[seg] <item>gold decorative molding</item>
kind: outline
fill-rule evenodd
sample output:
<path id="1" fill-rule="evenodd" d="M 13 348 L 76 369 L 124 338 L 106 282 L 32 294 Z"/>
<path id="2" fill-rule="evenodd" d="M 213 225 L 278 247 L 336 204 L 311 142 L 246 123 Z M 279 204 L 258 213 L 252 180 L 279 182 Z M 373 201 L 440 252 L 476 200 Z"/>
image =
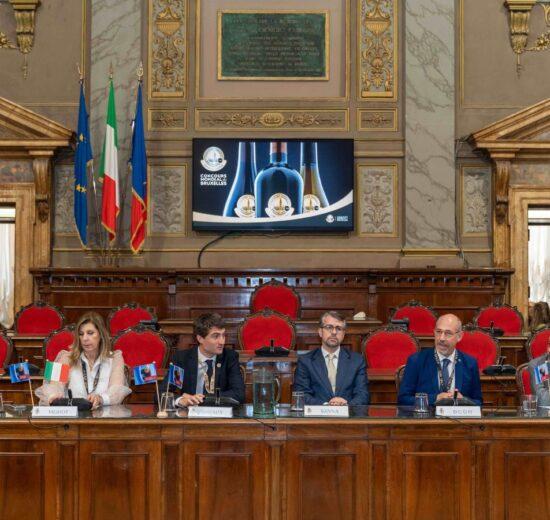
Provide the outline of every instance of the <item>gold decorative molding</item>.
<path id="1" fill-rule="evenodd" d="M 17 49 L 17 46 L 12 43 L 3 32 L 0 32 L 0 49 Z"/>
<path id="2" fill-rule="evenodd" d="M 180 109 L 148 109 L 148 129 L 151 131 L 169 132 L 174 131 L 185 131 L 187 127 L 187 111 Z"/>
<path id="3" fill-rule="evenodd" d="M 393 109 L 357 109 L 357 126 L 359 131 L 393 132 L 398 131 L 397 110 L 396 108 Z"/>
<path id="4" fill-rule="evenodd" d="M 365 99 L 378 98 L 390 100 L 397 100 L 398 59 L 397 4 L 394 0 L 359 0 L 358 5 L 358 39 L 359 71 L 358 75 L 360 98 Z"/>
<path id="5" fill-rule="evenodd" d="M 357 181 L 358 199 L 357 210 L 358 236 L 367 237 L 397 237 L 399 229 L 398 218 L 399 210 L 398 167 L 397 163 L 373 164 L 357 164 Z"/>
<path id="6" fill-rule="evenodd" d="M 187 62 L 187 0 L 149 0 L 149 27 L 148 50 L 149 62 L 148 73 L 149 99 L 176 98 L 186 98 Z"/>
<path id="7" fill-rule="evenodd" d="M 348 109 L 337 110 L 313 110 L 309 111 L 299 110 L 282 110 L 274 109 L 269 111 L 248 109 L 238 110 L 195 109 L 195 129 L 200 130 L 225 130 L 229 131 L 242 130 L 260 130 L 271 131 L 279 129 L 294 131 L 317 130 L 347 131 L 349 127 Z"/>

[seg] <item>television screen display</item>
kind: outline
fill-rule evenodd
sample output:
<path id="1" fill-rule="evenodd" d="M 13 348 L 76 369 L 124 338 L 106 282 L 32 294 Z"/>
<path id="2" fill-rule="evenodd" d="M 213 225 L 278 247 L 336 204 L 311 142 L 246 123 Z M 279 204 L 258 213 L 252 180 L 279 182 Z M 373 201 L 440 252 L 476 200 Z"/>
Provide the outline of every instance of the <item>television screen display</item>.
<path id="1" fill-rule="evenodd" d="M 354 225 L 353 194 L 354 178 L 353 139 L 245 139 L 201 138 L 193 140 L 193 229 L 208 231 L 326 231 L 333 232 L 352 231 Z"/>

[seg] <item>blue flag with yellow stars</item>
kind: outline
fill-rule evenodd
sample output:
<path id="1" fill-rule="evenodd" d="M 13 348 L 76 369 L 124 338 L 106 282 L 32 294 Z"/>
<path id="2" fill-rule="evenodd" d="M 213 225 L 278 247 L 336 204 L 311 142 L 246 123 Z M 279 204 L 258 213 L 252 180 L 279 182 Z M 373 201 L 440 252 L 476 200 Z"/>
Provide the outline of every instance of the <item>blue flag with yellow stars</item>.
<path id="1" fill-rule="evenodd" d="M 90 141 L 89 124 L 84 94 L 83 84 L 81 81 L 80 88 L 80 93 L 77 140 L 74 173 L 74 213 L 76 226 L 83 246 L 87 246 L 87 226 L 88 222 L 87 189 L 88 184 L 87 173 L 87 168 L 93 159 L 93 155 Z"/>

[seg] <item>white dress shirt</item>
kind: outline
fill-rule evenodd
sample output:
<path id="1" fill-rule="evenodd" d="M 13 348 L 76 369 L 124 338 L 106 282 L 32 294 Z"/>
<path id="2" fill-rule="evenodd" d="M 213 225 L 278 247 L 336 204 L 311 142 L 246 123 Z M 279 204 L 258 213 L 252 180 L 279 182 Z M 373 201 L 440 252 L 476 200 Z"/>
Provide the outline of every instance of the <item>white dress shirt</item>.
<path id="1" fill-rule="evenodd" d="M 332 355 L 334 356 L 332 361 L 334 365 L 336 371 L 337 371 L 338 365 L 338 361 L 339 357 L 340 347 L 333 352 L 331 352 L 327 351 L 324 347 L 322 347 L 322 351 L 328 371 L 329 355 L 333 354 Z"/>

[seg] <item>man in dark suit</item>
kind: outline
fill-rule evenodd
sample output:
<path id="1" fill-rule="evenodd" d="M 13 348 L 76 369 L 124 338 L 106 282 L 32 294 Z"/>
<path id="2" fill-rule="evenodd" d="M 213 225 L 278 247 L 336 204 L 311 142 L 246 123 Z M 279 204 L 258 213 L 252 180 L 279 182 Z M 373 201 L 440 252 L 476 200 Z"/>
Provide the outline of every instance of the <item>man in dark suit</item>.
<path id="1" fill-rule="evenodd" d="M 182 390 L 175 387 L 175 391 L 182 395 L 176 400 L 176 405 L 183 407 L 197 405 L 203 402 L 206 395 L 214 395 L 217 388 L 219 388 L 221 397 L 230 397 L 243 404 L 245 398 L 245 386 L 239 366 L 239 359 L 237 351 L 224 349 L 225 341 L 225 327 L 222 317 L 215 313 L 200 315 L 194 322 L 194 334 L 199 345 L 189 349 L 176 351 L 172 359 L 173 364 L 184 369 Z M 167 386 L 167 376 L 158 388 L 161 392 L 165 391 Z"/>
<path id="2" fill-rule="evenodd" d="M 405 367 L 404 377 L 399 389 L 398 404 L 403 405 L 414 405 L 415 393 L 428 393 L 429 404 L 433 404 L 440 399 L 453 398 L 456 389 L 458 398 L 466 397 L 478 404 L 482 405 L 482 397 L 478 363 L 473 357 L 461 352 L 456 348 L 463 336 L 462 325 L 458 317 L 452 314 L 447 314 L 442 316 L 437 320 L 434 332 L 435 349 L 424 349 L 410 356 Z"/>
<path id="3" fill-rule="evenodd" d="M 305 404 L 320 405 L 325 404 L 338 406 L 347 405 L 368 405 L 368 387 L 364 357 L 357 353 L 351 352 L 341 346 L 345 333 L 346 323 L 344 318 L 336 311 L 328 311 L 321 317 L 318 331 L 322 344 L 320 348 L 299 356 L 294 378 L 293 390 L 305 392 Z"/>

